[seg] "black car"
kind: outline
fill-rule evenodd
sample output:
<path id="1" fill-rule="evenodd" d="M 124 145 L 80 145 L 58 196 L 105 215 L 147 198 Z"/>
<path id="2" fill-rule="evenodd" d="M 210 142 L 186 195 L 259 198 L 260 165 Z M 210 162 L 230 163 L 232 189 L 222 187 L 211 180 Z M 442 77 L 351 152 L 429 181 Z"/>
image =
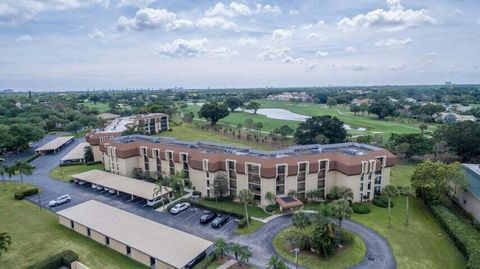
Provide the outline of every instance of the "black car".
<path id="1" fill-rule="evenodd" d="M 224 226 L 230 219 L 230 217 L 224 216 L 217 216 L 219 217 L 215 218 L 211 224 L 212 227 L 215 228 L 220 228 Z"/>
<path id="2" fill-rule="evenodd" d="M 202 224 L 206 224 L 210 222 L 215 219 L 218 215 L 217 213 L 213 212 L 206 212 L 205 214 L 200 217 L 200 223 Z"/>

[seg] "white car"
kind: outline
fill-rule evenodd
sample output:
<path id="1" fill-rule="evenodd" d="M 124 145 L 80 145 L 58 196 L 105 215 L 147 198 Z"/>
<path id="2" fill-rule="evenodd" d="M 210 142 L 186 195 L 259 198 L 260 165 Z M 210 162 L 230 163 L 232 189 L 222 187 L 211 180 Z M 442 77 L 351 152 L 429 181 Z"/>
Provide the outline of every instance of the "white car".
<path id="1" fill-rule="evenodd" d="M 97 185 L 93 183 L 92 183 L 91 187 L 92 189 L 96 189 L 97 187 Z"/>
<path id="2" fill-rule="evenodd" d="M 117 191 L 113 189 L 110 189 L 108 190 L 109 194 L 113 194 L 111 195 L 116 194 L 117 194 Z"/>
<path id="3" fill-rule="evenodd" d="M 150 206 L 154 206 L 163 202 L 163 198 L 161 197 L 157 197 L 157 198 L 149 200 L 147 200 L 147 205 Z"/>
<path id="4" fill-rule="evenodd" d="M 52 207 L 60 205 L 71 201 L 71 197 L 68 195 L 62 195 L 53 200 L 49 202 L 49 206 Z"/>
<path id="5" fill-rule="evenodd" d="M 188 202 L 185 202 L 177 204 L 169 210 L 173 214 L 178 214 L 182 212 L 190 207 L 190 204 Z"/>
<path id="6" fill-rule="evenodd" d="M 103 190 L 103 186 L 97 185 L 96 184 L 96 189 L 100 191 Z"/>
<path id="7" fill-rule="evenodd" d="M 81 180 L 79 180 L 78 184 L 81 185 L 87 184 L 86 183 L 86 182 Z"/>

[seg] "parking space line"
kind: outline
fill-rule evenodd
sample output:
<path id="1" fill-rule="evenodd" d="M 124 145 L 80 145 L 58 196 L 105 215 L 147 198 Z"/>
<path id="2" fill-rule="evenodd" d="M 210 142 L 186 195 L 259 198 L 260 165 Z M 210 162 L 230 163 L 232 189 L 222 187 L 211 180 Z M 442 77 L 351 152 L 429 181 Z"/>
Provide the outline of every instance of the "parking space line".
<path id="1" fill-rule="evenodd" d="M 196 216 L 200 213 L 201 215 L 201 212 L 197 212 L 199 211 L 196 212 L 190 216 L 184 219 L 185 221 L 192 218 L 192 217 Z"/>

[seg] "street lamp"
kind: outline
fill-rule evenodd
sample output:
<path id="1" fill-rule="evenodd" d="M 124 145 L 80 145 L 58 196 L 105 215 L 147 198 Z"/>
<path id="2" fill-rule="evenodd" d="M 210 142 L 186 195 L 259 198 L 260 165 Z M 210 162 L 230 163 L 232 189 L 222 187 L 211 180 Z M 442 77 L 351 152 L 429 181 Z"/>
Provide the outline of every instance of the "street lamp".
<path id="1" fill-rule="evenodd" d="M 300 249 L 298 248 L 296 248 L 290 251 L 295 253 L 296 263 L 295 268 L 298 269 L 298 255 L 300 251 Z"/>

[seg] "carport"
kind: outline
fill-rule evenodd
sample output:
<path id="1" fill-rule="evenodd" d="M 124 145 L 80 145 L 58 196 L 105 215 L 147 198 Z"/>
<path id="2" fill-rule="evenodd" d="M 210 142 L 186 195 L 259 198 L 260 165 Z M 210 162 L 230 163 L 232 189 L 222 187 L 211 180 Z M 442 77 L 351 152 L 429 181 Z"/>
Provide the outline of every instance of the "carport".
<path id="1" fill-rule="evenodd" d="M 85 162 L 85 157 L 84 159 L 85 151 L 85 147 L 89 146 L 89 143 L 87 142 L 81 142 L 61 159 L 61 163 L 72 163 L 81 162 L 81 163 Z"/>
<path id="2" fill-rule="evenodd" d="M 148 200 L 153 200 L 160 197 L 171 198 L 172 193 L 174 189 L 167 187 L 163 187 L 160 193 L 154 195 L 157 185 L 153 183 L 148 182 L 107 172 L 99 170 L 91 170 L 89 171 L 73 175 L 72 176 L 73 178 L 87 182 L 105 187 L 117 191 L 117 195 L 121 192 L 130 195 L 132 201 L 136 197 L 142 198 Z"/>
<path id="3" fill-rule="evenodd" d="M 58 137 L 42 146 L 36 149 L 35 152 L 41 154 L 46 154 L 51 152 L 55 153 L 65 145 L 68 144 L 74 140 L 74 136 L 66 136 L 64 137 Z"/>

